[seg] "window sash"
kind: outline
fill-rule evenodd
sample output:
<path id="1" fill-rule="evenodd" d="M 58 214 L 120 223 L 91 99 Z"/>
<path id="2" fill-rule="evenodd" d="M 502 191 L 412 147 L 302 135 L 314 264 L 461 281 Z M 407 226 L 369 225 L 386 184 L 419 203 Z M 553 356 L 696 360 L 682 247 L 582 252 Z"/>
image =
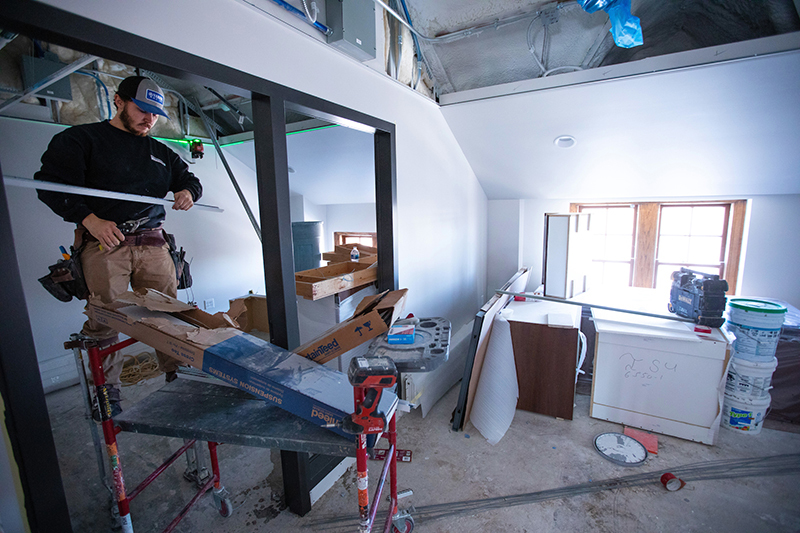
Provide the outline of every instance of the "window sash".
<path id="1" fill-rule="evenodd" d="M 631 287 L 655 288 L 658 265 L 676 265 L 676 270 L 683 266 L 699 266 L 698 263 L 679 263 L 664 261 L 659 262 L 656 254 L 659 240 L 659 223 L 662 207 L 671 206 L 725 206 L 726 210 L 719 264 L 707 264 L 714 269 L 719 269 L 721 277 L 727 281 L 729 286 L 728 294 L 735 294 L 736 290 L 740 258 L 742 253 L 742 246 L 747 200 L 721 201 L 702 202 L 646 202 L 624 203 L 574 203 L 570 204 L 570 212 L 581 212 L 584 208 L 613 207 L 635 207 L 635 226 L 632 275 Z"/>

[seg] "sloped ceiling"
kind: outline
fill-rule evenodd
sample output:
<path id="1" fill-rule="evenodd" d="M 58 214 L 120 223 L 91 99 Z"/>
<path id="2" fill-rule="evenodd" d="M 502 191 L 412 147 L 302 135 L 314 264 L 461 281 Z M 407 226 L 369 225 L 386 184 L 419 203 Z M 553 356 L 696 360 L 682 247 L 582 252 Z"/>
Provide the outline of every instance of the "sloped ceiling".
<path id="1" fill-rule="evenodd" d="M 800 21 L 796 4 L 790 0 L 758 2 L 740 1 L 632 0 L 632 13 L 641 19 L 645 45 L 629 49 L 616 47 L 608 31 L 608 17 L 602 12 L 587 14 L 574 2 L 446 0 L 406 0 L 415 27 L 435 40 L 421 40 L 440 90 L 442 111 L 489 199 L 548 198 L 596 200 L 657 197 L 744 196 L 759 194 L 800 194 Z M 731 48 L 747 50 L 748 44 L 778 41 L 784 43 L 763 56 L 763 48 L 728 57 Z M 531 54 L 535 52 L 547 69 L 570 65 L 582 68 L 556 71 L 545 79 Z M 568 150 L 556 147 L 553 140 L 561 135 L 573 135 L 578 143 Z M 616 79 L 602 79 L 600 72 L 621 72 L 627 72 Z M 556 11 L 548 20 L 546 39 L 542 13 Z"/>
<path id="2" fill-rule="evenodd" d="M 800 50 L 762 57 L 622 79 L 584 84 L 444 106 L 442 110 L 489 199 L 536 198 L 593 199 L 771 194 L 800 194 Z M 566 134 L 574 136 L 578 144 L 566 149 L 555 147 L 555 137 Z"/>

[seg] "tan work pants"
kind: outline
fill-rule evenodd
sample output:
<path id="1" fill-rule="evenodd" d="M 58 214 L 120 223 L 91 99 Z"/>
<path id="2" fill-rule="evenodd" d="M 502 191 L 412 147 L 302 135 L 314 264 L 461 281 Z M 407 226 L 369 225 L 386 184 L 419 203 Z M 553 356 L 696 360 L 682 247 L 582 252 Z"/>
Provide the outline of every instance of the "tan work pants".
<path id="1" fill-rule="evenodd" d="M 133 290 L 148 288 L 154 289 L 173 297 L 177 297 L 177 283 L 174 264 L 166 244 L 160 247 L 154 246 L 118 246 L 110 250 L 105 248 L 101 250 L 97 241 L 92 240 L 87 242 L 80 256 L 85 280 L 90 293 L 106 303 L 111 302 L 128 290 L 129 285 Z M 124 358 L 118 351 L 109 355 L 103 363 L 106 382 L 119 387 Z M 82 329 L 83 334 L 100 340 L 115 337 L 117 332 L 89 318 Z M 176 370 L 179 365 L 179 361 L 161 352 L 156 351 L 161 370 L 165 372 Z"/>

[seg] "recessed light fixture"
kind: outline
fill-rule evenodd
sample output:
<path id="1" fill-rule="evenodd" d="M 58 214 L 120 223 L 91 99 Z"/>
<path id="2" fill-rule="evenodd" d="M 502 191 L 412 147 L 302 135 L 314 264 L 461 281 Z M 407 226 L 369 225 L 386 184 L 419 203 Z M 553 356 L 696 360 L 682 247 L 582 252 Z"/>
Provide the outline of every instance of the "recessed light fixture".
<path id="1" fill-rule="evenodd" d="M 561 135 L 555 138 L 554 143 L 557 147 L 562 148 L 571 148 L 576 144 L 576 140 L 573 136 L 569 135 Z"/>

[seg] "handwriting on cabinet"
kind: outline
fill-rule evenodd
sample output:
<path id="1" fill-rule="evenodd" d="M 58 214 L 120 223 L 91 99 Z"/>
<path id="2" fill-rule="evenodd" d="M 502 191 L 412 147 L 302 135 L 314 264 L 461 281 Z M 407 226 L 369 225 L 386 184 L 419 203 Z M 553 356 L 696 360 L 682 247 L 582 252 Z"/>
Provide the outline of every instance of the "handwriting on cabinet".
<path id="1" fill-rule="evenodd" d="M 627 379 L 634 379 L 646 381 L 657 380 L 662 380 L 667 375 L 677 372 L 678 363 L 673 363 L 668 361 L 655 358 L 651 359 L 638 358 L 630 353 L 623 353 L 619 358 L 623 363 L 623 377 Z"/>

